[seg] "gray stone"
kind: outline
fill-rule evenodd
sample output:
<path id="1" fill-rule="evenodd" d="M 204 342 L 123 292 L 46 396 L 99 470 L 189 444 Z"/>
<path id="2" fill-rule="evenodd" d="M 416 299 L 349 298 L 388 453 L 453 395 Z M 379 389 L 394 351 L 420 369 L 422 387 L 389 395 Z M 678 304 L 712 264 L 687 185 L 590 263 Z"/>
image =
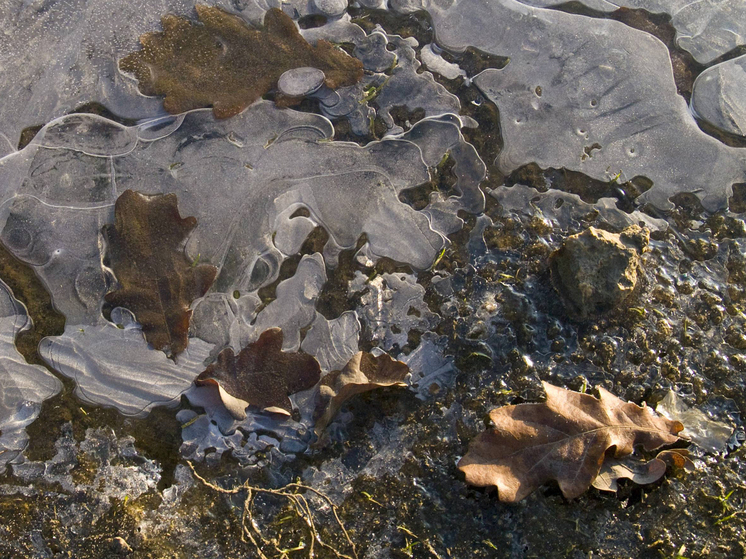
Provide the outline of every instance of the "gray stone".
<path id="1" fill-rule="evenodd" d="M 280 77 L 278 83 L 278 88 L 282 94 L 292 97 L 302 97 L 310 94 L 320 89 L 324 82 L 325 77 L 323 72 L 318 69 L 310 67 L 303 67 L 289 70 L 283 73 Z"/>
<path id="2" fill-rule="evenodd" d="M 347 7 L 347 0 L 313 0 L 314 5 L 318 11 L 327 16 L 332 17 L 341 16 L 345 11 Z"/>

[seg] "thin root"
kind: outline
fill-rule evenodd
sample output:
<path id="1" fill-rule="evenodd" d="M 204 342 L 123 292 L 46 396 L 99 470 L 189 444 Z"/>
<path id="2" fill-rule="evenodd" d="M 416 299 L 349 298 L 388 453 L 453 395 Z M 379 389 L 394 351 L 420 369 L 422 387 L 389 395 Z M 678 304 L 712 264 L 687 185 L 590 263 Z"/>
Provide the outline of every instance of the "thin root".
<path id="1" fill-rule="evenodd" d="M 279 543 L 275 540 L 268 540 L 262 533 L 253 516 L 253 503 L 257 494 L 264 494 L 277 496 L 288 500 L 297 516 L 304 522 L 308 529 L 308 540 L 304 543 L 309 559 L 314 558 L 314 545 L 317 544 L 333 553 L 339 559 L 358 559 L 356 548 L 338 514 L 337 507 L 328 496 L 314 488 L 298 483 L 291 483 L 279 489 L 268 489 L 249 485 L 248 481 L 234 488 L 226 489 L 213 484 L 197 473 L 192 462 L 186 461 L 196 479 L 211 490 L 227 495 L 234 495 L 246 491 L 241 521 L 242 532 L 241 537 L 242 541 L 251 544 L 257 551 L 260 559 L 287 558 L 287 553 L 279 547 Z M 313 510 L 309 501 L 302 492 L 308 492 L 312 493 L 321 499 L 330 507 L 336 523 L 343 535 L 353 555 L 345 554 L 332 545 L 324 541 L 318 531 L 315 524 Z M 272 548 L 271 556 L 266 554 L 262 549 L 268 546 Z"/>

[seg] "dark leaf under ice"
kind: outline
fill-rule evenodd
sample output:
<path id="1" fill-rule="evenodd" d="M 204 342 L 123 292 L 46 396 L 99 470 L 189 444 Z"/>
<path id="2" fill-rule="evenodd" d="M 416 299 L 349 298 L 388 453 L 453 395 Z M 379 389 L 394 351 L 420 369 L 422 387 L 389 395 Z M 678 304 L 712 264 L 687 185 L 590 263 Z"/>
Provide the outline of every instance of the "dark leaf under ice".
<path id="1" fill-rule="evenodd" d="M 198 385 L 218 384 L 223 402 L 231 413 L 237 417 L 241 416 L 246 406 L 253 405 L 264 410 L 289 415 L 292 408 L 288 396 L 297 392 L 311 388 L 320 380 L 320 366 L 313 356 L 298 352 L 282 352 L 283 334 L 280 328 L 271 328 L 262 333 L 258 340 L 243 348 L 236 356 L 231 348 L 227 348 L 220 352 L 216 361 L 200 374 L 195 381 Z"/>
<path id="2" fill-rule="evenodd" d="M 217 267 L 205 264 L 196 265 L 184 254 L 184 246 L 187 238 L 197 225 L 195 217 L 182 218 L 179 213 L 175 194 L 149 196 L 128 189 L 117 199 L 115 207 L 115 223 L 103 227 L 103 233 L 107 243 L 107 256 L 118 282 L 118 288 L 106 295 L 106 302 L 126 308 L 134 313 L 148 342 L 156 349 L 168 349 L 173 356 L 186 349 L 192 301 L 206 293 L 216 277 Z"/>
<path id="3" fill-rule="evenodd" d="M 215 7 L 196 5 L 199 24 L 174 15 L 166 15 L 161 20 L 163 31 L 140 36 L 142 49 L 122 58 L 119 69 L 136 75 L 141 93 L 151 96 L 165 95 L 164 108 L 174 114 L 211 105 L 216 118 L 226 118 L 237 114 L 275 87 L 282 73 L 293 68 L 312 67 L 324 72 L 326 85 L 331 88 L 353 85 L 363 76 L 362 63 L 323 39 L 312 46 L 302 37 L 292 19 L 279 9 L 270 9 L 265 15 L 263 29 L 253 29 L 244 20 Z"/>

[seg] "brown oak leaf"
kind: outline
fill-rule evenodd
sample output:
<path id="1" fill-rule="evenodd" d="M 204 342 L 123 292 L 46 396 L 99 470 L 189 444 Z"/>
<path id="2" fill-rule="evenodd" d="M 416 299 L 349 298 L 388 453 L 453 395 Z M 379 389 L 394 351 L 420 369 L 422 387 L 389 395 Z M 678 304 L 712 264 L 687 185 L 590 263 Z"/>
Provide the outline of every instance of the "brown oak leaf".
<path id="1" fill-rule="evenodd" d="M 387 353 L 377 356 L 361 351 L 354 355 L 341 371 L 334 371 L 323 377 L 319 390 L 319 397 L 316 408 L 317 419 L 315 426 L 316 434 L 320 435 L 339 410 L 345 401 L 357 394 L 378 388 L 391 386 L 406 387 L 404 380 L 409 372 L 409 367 L 404 363 L 394 360 Z"/>
<path id="2" fill-rule="evenodd" d="M 115 206 L 115 223 L 104 226 L 102 231 L 106 241 L 108 259 L 119 285 L 117 289 L 107 294 L 105 300 L 115 306 L 125 307 L 134 313 L 148 342 L 156 349 L 168 349 L 173 356 L 186 349 L 191 315 L 190 305 L 193 300 L 204 295 L 215 280 L 217 268 L 208 264 L 194 265 L 183 252 L 186 239 L 198 223 L 195 217 L 180 218 L 175 194 L 149 196 L 128 189 L 117 200 Z"/>
<path id="3" fill-rule="evenodd" d="M 264 410 L 289 415 L 292 409 L 288 396 L 297 392 L 311 388 L 320 380 L 320 366 L 313 356 L 301 352 L 287 353 L 282 351 L 283 334 L 280 328 L 271 328 L 262 333 L 258 339 L 244 348 L 236 356 L 231 348 L 227 348 L 220 352 L 216 361 L 200 374 L 194 382 L 198 385 L 217 385 L 223 402 L 232 415 L 238 419 L 245 418 L 245 408 L 249 405 L 254 405 Z"/>
<path id="4" fill-rule="evenodd" d="M 686 449 L 671 449 L 659 452 L 657 456 L 650 460 L 646 460 L 632 456 L 628 456 L 618 459 L 614 458 L 605 460 L 597 477 L 593 480 L 592 484 L 596 489 L 614 492 L 618 490 L 618 479 L 629 479 L 640 485 L 652 483 L 661 478 L 666 472 L 669 466 L 691 469 L 693 464 Z"/>
<path id="5" fill-rule="evenodd" d="M 574 498 L 586 491 L 598 474 L 607 452 L 618 458 L 632 453 L 637 444 L 649 451 L 679 441 L 678 433 L 684 429 L 682 424 L 657 415 L 651 408 L 623 401 L 604 389 L 599 387 L 600 398 L 554 386 L 543 382 L 547 397 L 545 403 L 509 405 L 492 410 L 489 415 L 493 426 L 472 441 L 467 454 L 459 461 L 458 468 L 465 473 L 467 483 L 478 486 L 497 486 L 500 500 L 510 502 L 521 500 L 546 481 L 556 480 L 566 498 Z"/>
<path id="6" fill-rule="evenodd" d="M 142 49 L 123 58 L 119 65 L 122 71 L 133 73 L 138 81 L 139 90 L 146 96 L 165 95 L 164 108 L 173 114 L 212 105 L 215 118 L 226 118 L 235 115 L 276 86 L 279 77 L 287 70 L 302 67 L 314 67 L 324 72 L 326 86 L 333 88 L 354 85 L 363 75 L 362 63 L 326 41 L 320 39 L 314 47 L 302 37 L 292 19 L 279 9 L 270 9 L 265 16 L 263 29 L 253 29 L 243 19 L 215 7 L 196 5 L 199 24 L 174 15 L 166 15 L 161 20 L 163 31 L 143 34 L 140 38 Z"/>

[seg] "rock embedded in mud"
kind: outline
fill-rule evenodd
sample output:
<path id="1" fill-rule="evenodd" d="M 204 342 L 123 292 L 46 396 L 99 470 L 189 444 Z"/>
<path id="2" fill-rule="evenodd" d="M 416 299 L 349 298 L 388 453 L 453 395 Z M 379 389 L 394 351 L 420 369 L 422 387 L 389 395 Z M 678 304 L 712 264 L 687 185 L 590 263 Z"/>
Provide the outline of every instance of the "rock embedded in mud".
<path id="1" fill-rule="evenodd" d="M 649 230 L 633 225 L 616 234 L 592 227 L 579 234 L 568 237 L 561 248 L 554 252 L 550 257 L 552 280 L 570 314 L 581 319 L 587 319 L 611 311 L 629 298 L 638 283 L 640 270 L 640 256 L 647 246 L 649 239 Z"/>

